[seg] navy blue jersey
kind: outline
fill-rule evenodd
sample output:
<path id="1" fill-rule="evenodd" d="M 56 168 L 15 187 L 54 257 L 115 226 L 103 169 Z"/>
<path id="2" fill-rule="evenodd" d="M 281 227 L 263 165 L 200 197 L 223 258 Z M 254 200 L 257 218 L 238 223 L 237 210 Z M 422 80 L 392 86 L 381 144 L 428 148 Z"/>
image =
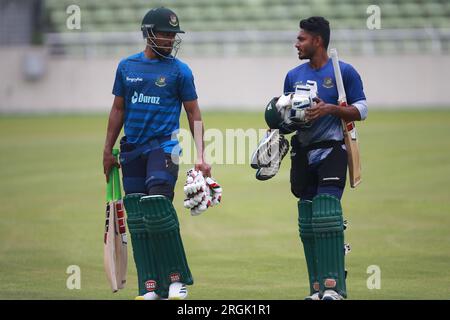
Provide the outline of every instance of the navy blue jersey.
<path id="1" fill-rule="evenodd" d="M 117 69 L 114 85 L 112 93 L 116 96 L 123 97 L 125 105 L 124 130 L 128 142 L 139 145 L 147 143 L 151 138 L 159 138 L 173 135 L 173 140 L 165 141 L 162 146 L 166 153 L 171 153 L 173 148 L 178 142 L 173 134 L 178 131 L 182 102 L 196 100 L 197 96 L 192 72 L 189 67 L 178 59 L 150 59 L 142 52 L 123 59 Z"/>
<path id="2" fill-rule="evenodd" d="M 331 58 L 323 67 L 314 70 L 309 63 L 304 63 L 289 71 L 285 79 L 284 86 L 284 94 L 295 92 L 296 85 L 301 84 L 305 85 L 307 81 L 315 81 L 317 84 L 319 98 L 326 103 L 338 105 L 338 95 L 333 67 Z M 299 139 L 302 145 L 308 145 L 316 142 L 328 140 L 343 140 L 342 126 L 340 118 L 330 115 L 326 115 L 314 121 L 311 127 L 303 129 L 298 131 Z M 358 101 L 366 100 L 361 79 L 358 73 L 350 64 L 340 61 L 340 65 L 344 87 L 346 92 L 347 102 L 349 105 Z M 309 155 L 309 162 L 313 163 L 325 158 L 329 150 L 312 150 Z"/>

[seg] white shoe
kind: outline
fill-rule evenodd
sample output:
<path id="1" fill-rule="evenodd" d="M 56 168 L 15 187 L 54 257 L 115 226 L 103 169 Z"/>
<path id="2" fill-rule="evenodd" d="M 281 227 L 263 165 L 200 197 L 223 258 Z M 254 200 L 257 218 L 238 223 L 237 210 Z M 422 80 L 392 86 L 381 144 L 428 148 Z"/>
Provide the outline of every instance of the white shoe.
<path id="1" fill-rule="evenodd" d="M 305 300 L 321 300 L 319 294 L 319 292 L 317 292 L 313 293 L 313 294 L 306 297 L 305 296 Z"/>
<path id="2" fill-rule="evenodd" d="M 138 296 L 134 299 L 137 300 L 161 300 L 161 297 L 159 295 L 154 292 L 150 292 L 146 293 L 142 296 Z"/>
<path id="3" fill-rule="evenodd" d="M 188 294 L 186 285 L 180 282 L 174 282 L 169 286 L 169 290 L 168 299 L 171 300 L 182 300 L 186 298 Z"/>
<path id="4" fill-rule="evenodd" d="M 332 290 L 325 290 L 325 291 L 323 295 L 322 300 L 344 300 L 344 298 L 339 294 L 336 291 Z"/>

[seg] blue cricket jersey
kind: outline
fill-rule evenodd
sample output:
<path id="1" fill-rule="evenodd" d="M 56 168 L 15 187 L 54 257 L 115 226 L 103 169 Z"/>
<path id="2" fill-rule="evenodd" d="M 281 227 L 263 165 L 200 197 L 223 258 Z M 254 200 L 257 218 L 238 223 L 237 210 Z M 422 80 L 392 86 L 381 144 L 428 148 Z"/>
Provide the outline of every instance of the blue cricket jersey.
<path id="1" fill-rule="evenodd" d="M 118 66 L 112 93 L 116 96 L 123 97 L 125 105 L 124 132 L 128 142 L 139 145 L 147 144 L 152 138 L 171 136 L 173 139 L 162 143 L 162 147 L 166 153 L 171 153 L 173 148 L 179 144 L 174 133 L 178 132 L 182 102 L 196 100 L 197 96 L 192 72 L 188 65 L 177 59 L 150 59 L 145 56 L 144 51 L 121 60 Z"/>
<path id="2" fill-rule="evenodd" d="M 318 69 L 313 69 L 309 63 L 304 63 L 289 71 L 285 78 L 284 89 L 285 94 L 294 92 L 296 85 L 302 84 L 306 85 L 307 80 L 317 82 L 318 96 L 326 103 L 338 105 L 338 95 L 333 67 L 331 58 L 328 62 L 322 67 Z M 340 118 L 330 115 L 326 115 L 314 121 L 310 128 L 301 129 L 297 132 L 300 143 L 304 146 L 317 142 L 327 140 L 342 140 L 343 136 L 341 122 Z M 358 73 L 350 64 L 340 61 L 340 65 L 344 87 L 346 92 L 347 102 L 349 105 L 362 100 L 366 100 L 361 79 Z M 309 163 L 315 163 L 325 158 L 332 149 L 311 150 L 308 155 Z"/>

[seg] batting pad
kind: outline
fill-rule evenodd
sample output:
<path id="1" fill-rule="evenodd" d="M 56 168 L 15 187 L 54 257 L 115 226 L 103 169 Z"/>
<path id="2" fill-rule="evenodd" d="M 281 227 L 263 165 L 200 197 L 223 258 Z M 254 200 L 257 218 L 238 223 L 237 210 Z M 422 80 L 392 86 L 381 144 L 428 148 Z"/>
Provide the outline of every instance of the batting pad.
<path id="1" fill-rule="evenodd" d="M 315 253 L 315 244 L 313 228 L 312 221 L 312 201 L 308 201 L 300 200 L 298 203 L 298 207 L 299 217 L 298 221 L 299 225 L 299 232 L 300 238 L 303 244 L 304 252 L 308 271 L 310 287 L 310 293 L 311 295 L 319 290 L 318 285 L 317 261 Z"/>
<path id="2" fill-rule="evenodd" d="M 345 270 L 344 251 L 344 242 L 342 210 L 339 199 L 330 195 L 318 195 L 313 199 L 312 208 L 313 212 L 312 221 L 316 251 L 319 280 L 321 294 L 324 290 L 331 289 L 336 291 L 344 297 L 346 297 Z"/>
<path id="3" fill-rule="evenodd" d="M 160 289 L 160 281 L 156 264 L 157 258 L 154 246 L 151 241 L 151 236 L 146 229 L 144 223 L 142 210 L 140 206 L 140 199 L 147 195 L 138 193 L 126 195 L 123 200 L 127 215 L 127 222 L 131 238 L 133 250 L 133 254 L 138 276 L 138 285 L 139 295 L 141 296 L 148 292 L 153 291 L 160 295 L 164 294 Z"/>
<path id="4" fill-rule="evenodd" d="M 158 259 L 158 268 L 162 290 L 168 290 L 169 285 L 174 282 L 181 282 L 187 285 L 193 284 L 193 279 L 187 261 L 180 233 L 179 224 L 176 212 L 170 200 L 164 196 L 158 195 L 142 197 L 140 201 L 144 216 L 143 218 L 146 230 L 151 235 Z"/>

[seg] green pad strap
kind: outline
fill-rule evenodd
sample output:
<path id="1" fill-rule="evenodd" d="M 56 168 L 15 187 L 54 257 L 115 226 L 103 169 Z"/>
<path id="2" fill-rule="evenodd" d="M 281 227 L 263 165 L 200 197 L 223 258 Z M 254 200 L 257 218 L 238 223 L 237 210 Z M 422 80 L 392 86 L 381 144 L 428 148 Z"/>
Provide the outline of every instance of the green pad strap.
<path id="1" fill-rule="evenodd" d="M 146 194 L 131 194 L 125 196 L 123 200 L 125 208 L 127 212 L 127 221 L 128 227 L 131 237 L 133 252 L 138 278 L 138 285 L 139 295 L 142 295 L 150 291 L 155 291 L 156 293 L 161 295 L 162 293 L 158 285 L 160 282 L 157 266 L 157 257 L 154 246 L 151 242 L 151 236 L 147 231 L 145 227 L 142 211 L 139 200 Z"/>
<path id="2" fill-rule="evenodd" d="M 143 219 L 146 229 L 152 237 L 152 242 L 154 243 L 159 263 L 158 265 L 161 284 L 165 290 L 173 282 L 181 282 L 188 285 L 193 284 L 193 279 L 189 269 L 180 233 L 179 225 L 177 215 L 171 201 L 167 198 L 163 196 L 148 196 L 141 198 L 140 203 L 142 207 L 144 215 Z"/>
<path id="3" fill-rule="evenodd" d="M 318 195 L 313 199 L 312 208 L 313 212 L 312 223 L 316 248 L 317 263 L 320 287 L 321 292 L 328 289 L 332 289 L 336 291 L 344 297 L 346 297 L 344 248 L 344 240 L 342 210 L 339 199 L 330 195 Z"/>
<path id="4" fill-rule="evenodd" d="M 303 244 L 304 252 L 308 270 L 310 289 L 310 294 L 312 294 L 319 291 L 318 283 L 317 262 L 315 251 L 315 245 L 313 228 L 312 223 L 312 201 L 299 200 L 298 203 L 298 207 L 299 217 L 298 221 L 299 227 L 299 232 L 300 238 Z"/>

